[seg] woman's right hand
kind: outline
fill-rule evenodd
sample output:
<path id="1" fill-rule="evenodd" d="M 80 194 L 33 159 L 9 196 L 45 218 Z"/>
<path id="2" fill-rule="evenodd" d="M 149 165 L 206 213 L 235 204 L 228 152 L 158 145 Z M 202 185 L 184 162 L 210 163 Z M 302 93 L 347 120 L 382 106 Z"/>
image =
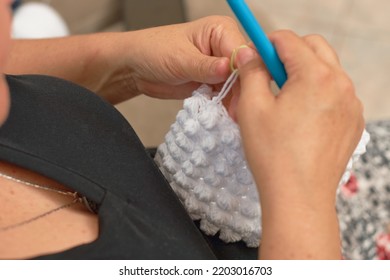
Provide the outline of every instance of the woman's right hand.
<path id="1" fill-rule="evenodd" d="M 295 232 L 309 244 L 310 236 L 305 239 L 305 231 L 298 226 L 301 222 L 308 234 L 319 234 L 332 244 L 328 238 L 333 237 L 333 254 L 339 252 L 337 220 L 335 210 L 335 192 L 346 165 L 358 143 L 364 128 L 362 106 L 356 95 L 351 81 L 343 70 L 334 51 L 322 37 L 314 35 L 301 38 L 289 31 L 280 31 L 272 34 L 270 38 L 286 68 L 288 79 L 277 96 L 271 92 L 269 75 L 256 52 L 250 48 L 240 49 L 237 56 L 237 64 L 240 74 L 240 92 L 234 96 L 235 117 L 239 123 L 246 155 L 260 193 L 263 216 L 263 237 L 262 246 L 280 246 L 266 240 L 268 235 L 279 235 L 288 243 L 283 245 L 289 247 L 288 239 L 292 236 L 286 236 L 282 231 Z M 307 247 L 302 258 L 334 258 L 335 254 L 321 255 Z M 297 251 L 295 247 L 285 258 L 291 258 Z M 316 240 L 310 245 L 315 247 L 323 241 Z M 303 244 L 302 250 L 308 244 Z"/>

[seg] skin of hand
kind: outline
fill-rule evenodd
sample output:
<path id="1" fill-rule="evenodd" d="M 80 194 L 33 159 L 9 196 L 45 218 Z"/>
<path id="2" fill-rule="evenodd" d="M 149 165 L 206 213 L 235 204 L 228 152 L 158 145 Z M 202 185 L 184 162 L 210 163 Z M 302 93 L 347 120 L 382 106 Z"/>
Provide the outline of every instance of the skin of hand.
<path id="1" fill-rule="evenodd" d="M 11 0 L 0 0 L 0 61 L 0 125 L 4 123 L 9 112 L 10 100 L 7 85 L 2 74 L 5 65 L 9 50 L 10 46 L 10 10 Z"/>
<path id="2" fill-rule="evenodd" d="M 191 22 L 122 33 L 104 33 L 43 40 L 18 40 L 14 42 L 6 72 L 13 74 L 33 73 L 46 74 L 63 78 L 72 81 L 88 88 L 97 93 L 112 103 L 118 103 L 140 94 L 145 94 L 153 97 L 181 99 L 187 97 L 202 83 L 212 84 L 217 86 L 225 81 L 229 74 L 229 60 L 232 50 L 246 41 L 239 29 L 237 24 L 232 18 L 221 16 L 211 16 Z"/>
<path id="3" fill-rule="evenodd" d="M 356 96 L 353 84 L 341 67 L 336 53 L 323 38 L 317 35 L 306 36 L 302 38 L 289 31 L 280 31 L 271 34 L 270 38 L 286 68 L 288 79 L 278 95 L 272 94 L 270 86 L 270 77 L 260 58 L 252 48 L 241 49 L 237 56 L 237 63 L 240 75 L 240 91 L 233 96 L 232 105 L 233 114 L 239 124 L 247 159 L 257 184 L 261 202 L 263 234 L 259 254 L 260 258 L 273 259 L 340 259 L 341 253 L 338 224 L 335 206 L 336 190 L 347 163 L 358 143 L 364 128 L 363 111 L 361 103 Z"/>

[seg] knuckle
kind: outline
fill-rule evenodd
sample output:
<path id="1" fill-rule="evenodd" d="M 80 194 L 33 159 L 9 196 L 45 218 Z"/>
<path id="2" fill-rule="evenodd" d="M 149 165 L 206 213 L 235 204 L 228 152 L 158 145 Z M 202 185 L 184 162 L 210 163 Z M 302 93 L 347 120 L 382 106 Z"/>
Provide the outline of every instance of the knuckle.
<path id="1" fill-rule="evenodd" d="M 318 64 L 318 66 L 317 64 L 314 72 L 313 70 L 312 76 L 315 82 L 320 85 L 328 85 L 332 82 L 334 78 L 334 74 L 332 70 L 328 65 L 324 64 Z"/>
<path id="2" fill-rule="evenodd" d="M 273 31 L 268 34 L 272 42 L 277 44 L 282 42 L 285 41 L 291 41 L 294 37 L 298 37 L 298 35 L 293 31 L 289 29 L 281 29 L 279 30 Z"/>
<path id="3" fill-rule="evenodd" d="M 234 27 L 238 26 L 237 21 L 233 18 L 229 16 L 221 15 L 212 15 L 205 18 L 203 19 L 207 22 L 212 23 L 217 25 L 230 26 L 234 26 Z"/>
<path id="4" fill-rule="evenodd" d="M 278 30 L 271 33 L 273 37 L 274 36 L 289 37 L 297 36 L 297 34 L 291 30 L 287 29 L 283 29 L 285 30 Z"/>
<path id="5" fill-rule="evenodd" d="M 318 34 L 310 34 L 303 37 L 304 41 L 308 42 L 309 43 L 322 44 L 327 43 L 327 40 L 322 35 Z"/>
<path id="6" fill-rule="evenodd" d="M 238 26 L 237 21 L 233 18 L 229 16 L 220 16 L 220 19 L 221 21 L 226 23 L 227 25 Z"/>
<path id="7" fill-rule="evenodd" d="M 355 95 L 355 87 L 352 81 L 348 76 L 344 74 L 345 75 L 340 75 L 341 77 L 339 81 L 339 86 L 341 91 L 346 94 Z"/>

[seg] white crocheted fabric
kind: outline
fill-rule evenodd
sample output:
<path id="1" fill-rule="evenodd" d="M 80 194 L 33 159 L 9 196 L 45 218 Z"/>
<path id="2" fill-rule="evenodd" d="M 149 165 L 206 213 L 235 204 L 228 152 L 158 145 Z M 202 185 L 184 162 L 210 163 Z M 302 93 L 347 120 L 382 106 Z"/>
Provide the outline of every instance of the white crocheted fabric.
<path id="1" fill-rule="evenodd" d="M 203 84 L 192 96 L 184 101 L 184 107 L 177 115 L 176 122 L 172 124 L 170 131 L 166 134 L 165 141 L 158 148 L 155 160 L 164 175 L 180 199 L 193 220 L 200 220 L 200 227 L 207 235 L 214 235 L 219 232 L 219 238 L 226 242 L 234 242 L 242 240 L 250 247 L 258 247 L 261 236 L 261 213 L 257 189 L 243 152 L 239 128 L 235 122 L 231 119 L 221 101 L 229 90 L 237 77 L 235 73 L 229 79 L 220 93 L 213 93 L 211 88 Z M 352 165 L 364 151 L 370 136 L 365 132 L 359 145 L 350 161 L 340 184 L 345 183 L 349 178 Z"/>

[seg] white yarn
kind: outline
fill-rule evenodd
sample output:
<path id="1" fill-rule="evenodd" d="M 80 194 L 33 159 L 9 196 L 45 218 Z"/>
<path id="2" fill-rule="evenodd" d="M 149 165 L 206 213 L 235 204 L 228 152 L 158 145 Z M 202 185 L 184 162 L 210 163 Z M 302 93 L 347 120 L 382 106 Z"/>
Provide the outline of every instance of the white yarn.
<path id="1" fill-rule="evenodd" d="M 259 246 L 261 235 L 261 213 L 257 189 L 243 152 L 239 128 L 235 122 L 231 119 L 221 101 L 230 90 L 238 75 L 235 71 L 230 77 L 219 94 L 213 93 L 209 86 L 203 85 L 193 93 L 192 97 L 185 99 L 183 109 L 177 114 L 176 122 L 172 124 L 170 131 L 166 134 L 165 141 L 158 148 L 155 160 L 161 170 L 193 219 L 200 220 L 201 229 L 208 235 L 215 235 L 218 231 L 220 239 L 226 242 L 234 242 L 242 240 L 250 247 L 255 247 Z M 340 185 L 348 181 L 353 164 L 365 150 L 366 145 L 369 140 L 369 135 L 365 130 L 362 138 L 352 157 L 342 178 Z"/>

